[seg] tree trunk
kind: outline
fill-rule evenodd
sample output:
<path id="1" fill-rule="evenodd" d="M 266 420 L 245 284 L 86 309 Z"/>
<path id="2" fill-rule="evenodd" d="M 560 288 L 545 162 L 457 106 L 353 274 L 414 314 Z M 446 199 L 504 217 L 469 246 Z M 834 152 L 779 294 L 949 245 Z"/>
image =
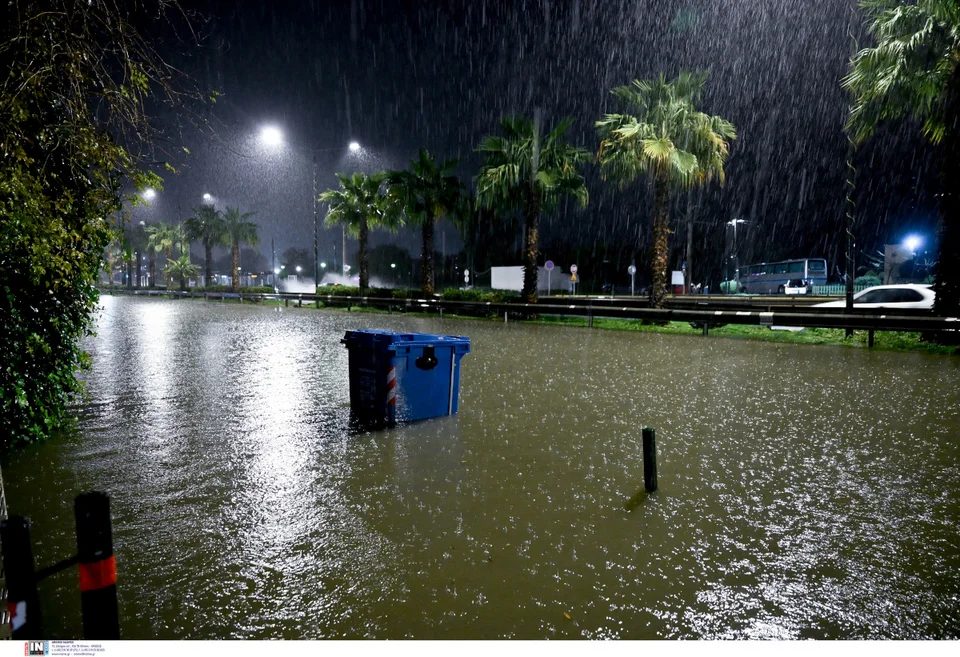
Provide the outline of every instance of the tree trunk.
<path id="1" fill-rule="evenodd" d="M 422 227 L 422 248 L 421 261 L 422 291 L 424 295 L 434 295 L 434 265 L 433 261 L 434 245 L 434 226 L 435 220 L 432 212 L 427 211 Z"/>
<path id="2" fill-rule="evenodd" d="M 209 286 L 213 277 L 212 274 L 212 246 L 209 240 L 204 240 L 203 244 L 204 248 L 205 262 L 205 277 L 204 286 Z"/>
<path id="3" fill-rule="evenodd" d="M 239 278 L 240 256 L 239 242 L 237 240 L 233 240 L 232 247 L 232 291 L 236 293 L 239 289 Z"/>
<path id="4" fill-rule="evenodd" d="M 524 272 L 522 292 L 522 302 L 533 304 L 538 302 L 538 270 L 537 263 L 539 252 L 539 205 L 532 192 L 528 190 L 528 197 L 524 208 L 525 222 L 524 261 Z"/>
<path id="5" fill-rule="evenodd" d="M 366 218 L 363 218 L 360 223 L 358 234 L 358 247 L 359 251 L 358 255 L 359 263 L 359 284 L 361 295 L 362 296 L 364 292 L 369 286 L 369 278 L 368 269 L 369 261 L 367 249 L 368 233 L 368 227 Z"/>
<path id="6" fill-rule="evenodd" d="M 945 317 L 960 317 L 960 248 L 960 165 L 960 66 L 956 66 L 948 83 L 945 96 L 946 128 L 944 135 L 941 188 L 942 196 L 939 232 L 940 250 L 937 263 L 935 311 L 937 315 Z M 960 336 L 953 333 L 941 333 L 937 339 L 944 343 L 955 344 L 960 342 Z"/>
<path id="7" fill-rule="evenodd" d="M 654 202 L 654 215 L 651 251 L 651 272 L 650 307 L 655 308 L 663 308 L 667 282 L 666 278 L 668 258 L 669 212 L 669 181 L 666 169 L 657 172 L 654 182 L 655 193 Z"/>
<path id="8" fill-rule="evenodd" d="M 171 246 L 166 249 L 167 266 L 169 265 L 172 259 L 173 247 Z M 167 288 L 170 289 L 170 279 L 169 275 L 165 274 L 165 283 Z M 166 271 L 166 268 L 163 269 Z"/>
<path id="9" fill-rule="evenodd" d="M 157 284 L 156 277 L 156 253 L 155 249 L 151 248 L 149 250 L 149 286 L 154 288 Z"/>

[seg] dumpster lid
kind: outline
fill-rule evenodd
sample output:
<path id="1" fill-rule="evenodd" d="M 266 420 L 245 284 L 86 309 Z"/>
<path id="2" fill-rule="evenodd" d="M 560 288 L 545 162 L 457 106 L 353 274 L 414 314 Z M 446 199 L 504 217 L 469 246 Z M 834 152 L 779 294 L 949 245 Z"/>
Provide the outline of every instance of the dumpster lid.
<path id="1" fill-rule="evenodd" d="M 466 347 L 469 351 L 470 337 L 417 333 L 403 333 L 385 330 L 369 329 L 347 331 L 341 342 L 349 348 L 353 347 L 383 349 L 394 349 L 399 346 L 417 347 L 430 346 L 443 346 Z"/>

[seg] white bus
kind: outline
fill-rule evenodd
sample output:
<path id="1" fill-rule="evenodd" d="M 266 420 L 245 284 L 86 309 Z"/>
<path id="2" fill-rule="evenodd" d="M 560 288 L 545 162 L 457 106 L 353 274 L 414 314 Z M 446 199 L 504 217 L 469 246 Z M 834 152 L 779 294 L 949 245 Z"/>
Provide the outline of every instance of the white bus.
<path id="1" fill-rule="evenodd" d="M 776 293 L 783 294 L 788 283 L 792 281 L 800 281 L 804 284 L 815 285 L 824 285 L 827 281 L 827 264 L 824 258 L 805 258 L 766 263 L 754 264 L 740 269 L 739 283 L 744 292 L 751 294 L 771 294 Z"/>

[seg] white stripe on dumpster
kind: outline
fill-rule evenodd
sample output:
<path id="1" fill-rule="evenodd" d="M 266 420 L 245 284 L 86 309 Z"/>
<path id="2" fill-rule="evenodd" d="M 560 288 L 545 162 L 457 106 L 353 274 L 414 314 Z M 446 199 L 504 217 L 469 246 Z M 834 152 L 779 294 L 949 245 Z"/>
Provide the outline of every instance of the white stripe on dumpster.
<path id="1" fill-rule="evenodd" d="M 387 378 L 387 402 L 388 406 L 395 406 L 396 400 L 396 372 L 395 367 L 391 366 L 388 371 Z"/>

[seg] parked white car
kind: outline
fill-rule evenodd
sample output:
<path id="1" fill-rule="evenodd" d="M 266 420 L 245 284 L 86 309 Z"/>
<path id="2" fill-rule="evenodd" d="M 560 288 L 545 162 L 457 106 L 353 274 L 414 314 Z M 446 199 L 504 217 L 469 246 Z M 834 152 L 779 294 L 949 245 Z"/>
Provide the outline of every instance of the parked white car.
<path id="1" fill-rule="evenodd" d="M 782 288 L 785 295 L 793 295 L 808 294 L 810 288 L 808 284 L 801 279 L 792 279 Z"/>
<path id="2" fill-rule="evenodd" d="M 926 309 L 932 309 L 934 305 L 935 293 L 931 285 L 913 284 L 900 284 L 896 285 L 885 285 L 870 287 L 856 294 L 853 299 L 855 308 Z M 813 307 L 843 309 L 846 304 L 845 300 L 839 300 L 814 305 Z"/>

